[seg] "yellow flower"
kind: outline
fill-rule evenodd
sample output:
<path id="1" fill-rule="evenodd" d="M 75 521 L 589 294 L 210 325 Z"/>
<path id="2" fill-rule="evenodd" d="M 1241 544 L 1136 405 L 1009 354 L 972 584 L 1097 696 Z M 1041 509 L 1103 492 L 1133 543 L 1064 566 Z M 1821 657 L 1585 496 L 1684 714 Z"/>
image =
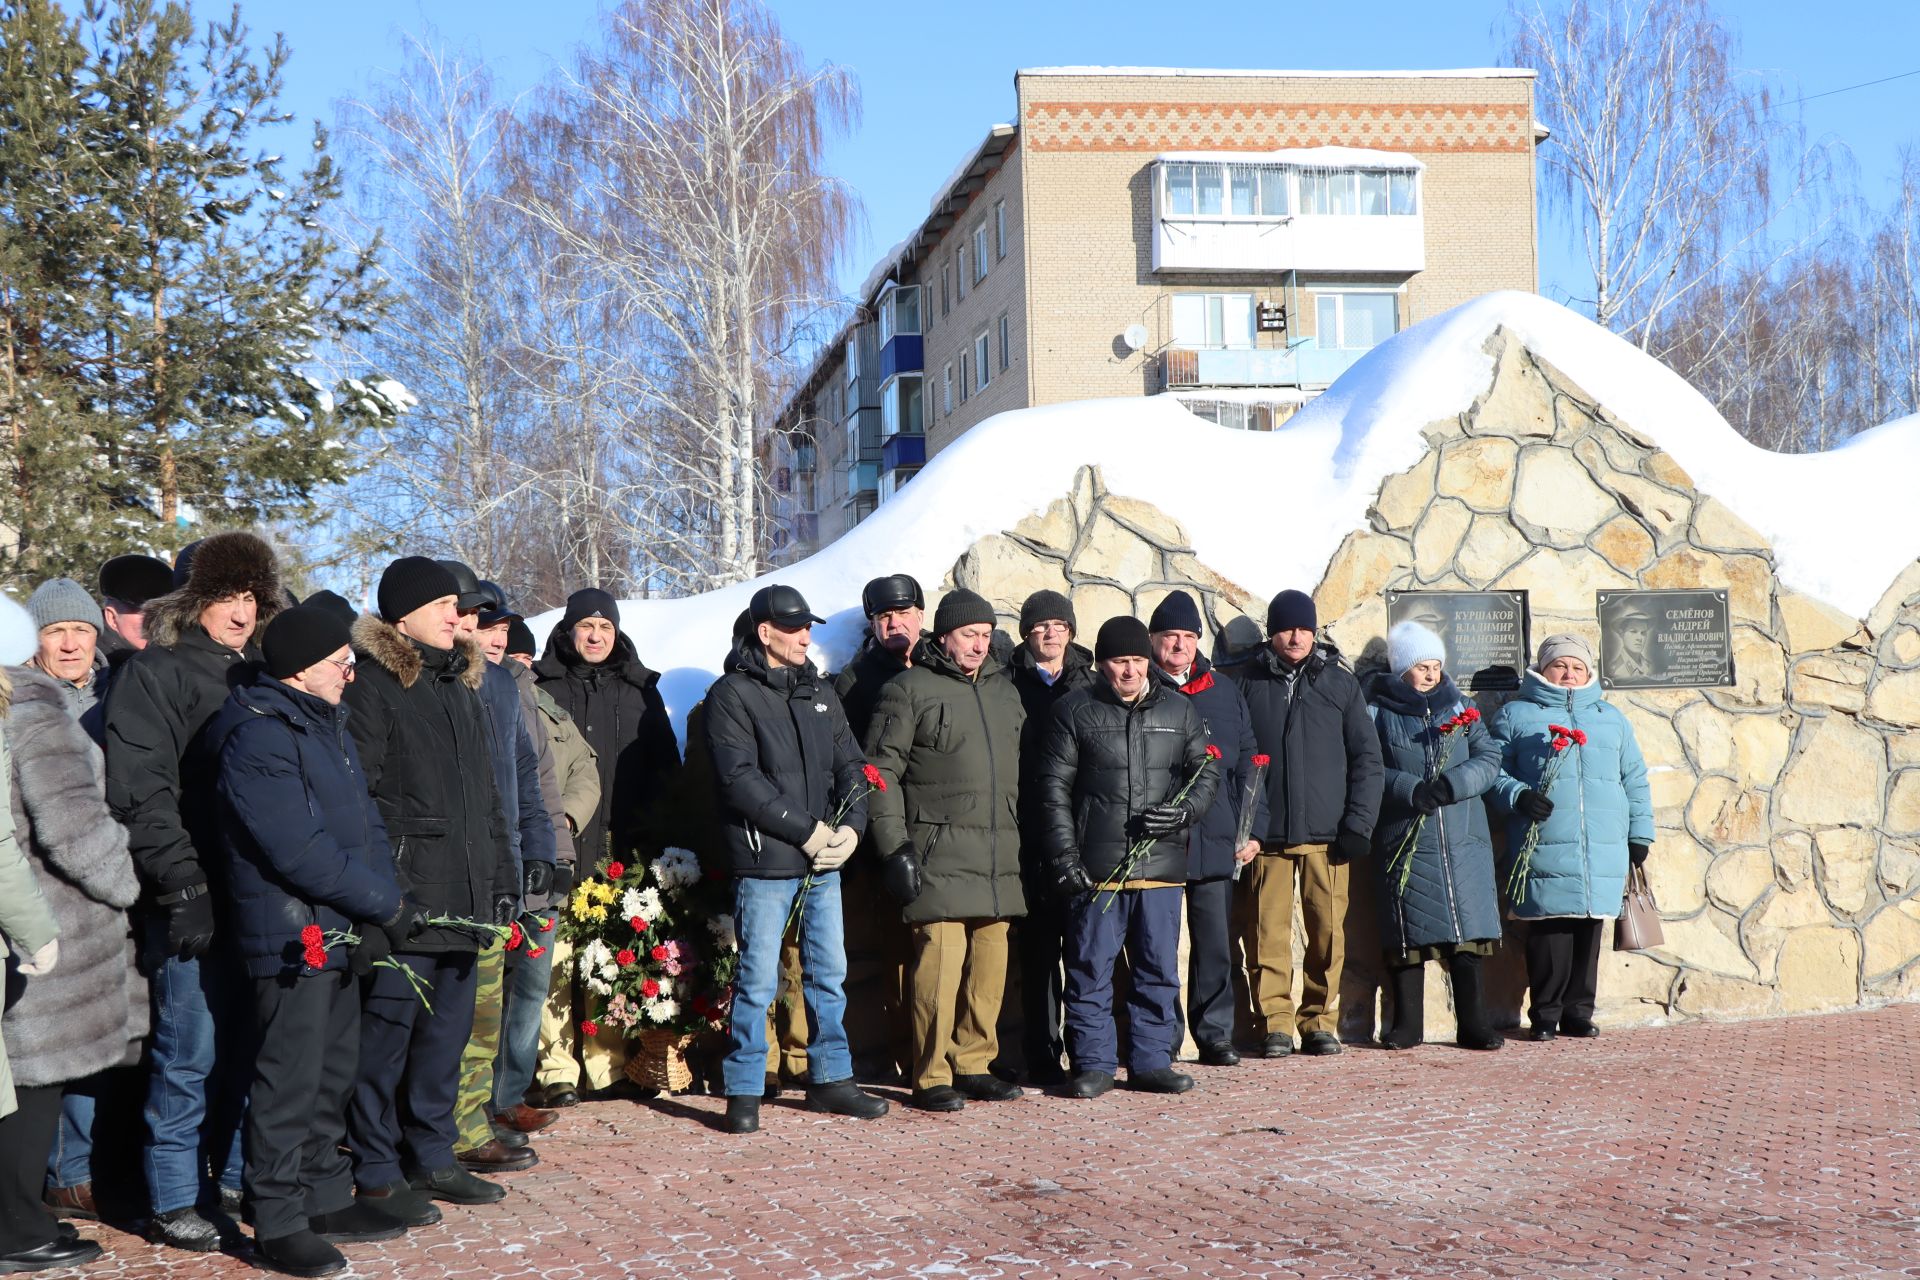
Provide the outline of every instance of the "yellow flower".
<path id="1" fill-rule="evenodd" d="M 596 901 L 607 904 L 613 903 L 618 895 L 613 885 L 599 881 L 589 882 L 587 887 Z"/>

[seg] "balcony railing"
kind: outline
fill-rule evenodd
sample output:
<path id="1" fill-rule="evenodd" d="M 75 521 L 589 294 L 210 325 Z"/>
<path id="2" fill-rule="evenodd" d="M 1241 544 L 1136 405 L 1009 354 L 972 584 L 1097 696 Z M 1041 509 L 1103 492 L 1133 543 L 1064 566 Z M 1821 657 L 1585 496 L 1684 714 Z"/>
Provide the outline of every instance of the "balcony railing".
<path id="1" fill-rule="evenodd" d="M 1329 385 L 1367 353 L 1364 349 L 1321 349 L 1308 341 L 1287 349 L 1193 349 L 1171 348 L 1162 353 L 1163 388 L 1283 386 L 1317 388 Z"/>

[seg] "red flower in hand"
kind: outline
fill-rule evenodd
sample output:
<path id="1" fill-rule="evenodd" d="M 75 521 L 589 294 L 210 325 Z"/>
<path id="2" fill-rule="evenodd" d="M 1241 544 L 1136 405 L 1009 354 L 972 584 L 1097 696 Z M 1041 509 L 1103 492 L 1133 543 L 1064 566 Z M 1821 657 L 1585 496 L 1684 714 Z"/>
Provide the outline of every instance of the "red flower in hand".
<path id="1" fill-rule="evenodd" d="M 1263 753 L 1252 755 L 1251 760 L 1252 765 L 1256 767 L 1266 767 L 1270 766 L 1271 760 L 1270 755 Z"/>
<path id="2" fill-rule="evenodd" d="M 580 1022 L 579 1029 L 582 1035 L 591 1038 L 597 1036 L 599 1032 L 599 1026 L 594 1020 L 588 1019 Z"/>
<path id="3" fill-rule="evenodd" d="M 310 923 L 301 930 L 300 938 L 303 946 L 310 949 L 323 944 L 324 940 L 324 932 L 317 923 Z"/>
<path id="4" fill-rule="evenodd" d="M 622 967 L 628 967 L 634 964 L 637 958 L 635 952 L 629 949 L 621 949 L 615 956 L 617 963 Z"/>
<path id="5" fill-rule="evenodd" d="M 1587 734 L 1582 730 L 1576 728 L 1571 730 L 1570 736 L 1575 744 L 1583 746 L 1587 744 L 1588 740 Z"/>
<path id="6" fill-rule="evenodd" d="M 1556 734 L 1551 741 L 1551 747 L 1553 751 L 1557 753 L 1563 751 L 1572 741 L 1572 739 L 1563 735 Z"/>
<path id="7" fill-rule="evenodd" d="M 885 791 L 887 786 L 884 778 L 875 765 L 865 764 L 862 769 L 864 778 L 870 786 L 879 791 Z"/>
<path id="8" fill-rule="evenodd" d="M 618 880 L 623 877 L 626 871 L 624 864 L 618 861 L 610 861 L 606 868 L 606 875 L 611 880 Z"/>
<path id="9" fill-rule="evenodd" d="M 1482 714 L 1478 708 L 1469 706 L 1460 714 L 1463 721 L 1469 724 L 1477 722 L 1482 719 Z"/>
<path id="10" fill-rule="evenodd" d="M 656 979 L 648 978 L 641 985 L 640 992 L 646 999 L 656 997 L 659 993 L 659 984 Z"/>
<path id="11" fill-rule="evenodd" d="M 517 921 L 510 924 L 510 931 L 505 950 L 516 950 L 523 944 L 524 936 L 520 925 Z"/>
<path id="12" fill-rule="evenodd" d="M 526 954 L 529 959 L 536 959 L 545 954 L 548 948 L 542 946 L 537 946 L 528 950 Z"/>
<path id="13" fill-rule="evenodd" d="M 1210 743 L 1206 747 L 1206 753 L 1209 758 L 1216 761 L 1223 758 L 1223 752 L 1217 745 Z"/>

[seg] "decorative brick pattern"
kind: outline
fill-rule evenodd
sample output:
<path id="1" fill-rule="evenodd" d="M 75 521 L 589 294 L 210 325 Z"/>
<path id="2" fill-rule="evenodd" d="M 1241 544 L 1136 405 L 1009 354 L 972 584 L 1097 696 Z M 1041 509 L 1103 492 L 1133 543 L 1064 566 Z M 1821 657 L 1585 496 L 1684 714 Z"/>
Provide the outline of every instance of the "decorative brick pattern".
<path id="1" fill-rule="evenodd" d="M 1037 151 L 1263 150 L 1334 145 L 1417 152 L 1528 152 L 1531 147 L 1531 112 L 1525 103 L 1352 103 L 1036 102 L 1028 104 L 1024 121 L 1029 148 Z"/>

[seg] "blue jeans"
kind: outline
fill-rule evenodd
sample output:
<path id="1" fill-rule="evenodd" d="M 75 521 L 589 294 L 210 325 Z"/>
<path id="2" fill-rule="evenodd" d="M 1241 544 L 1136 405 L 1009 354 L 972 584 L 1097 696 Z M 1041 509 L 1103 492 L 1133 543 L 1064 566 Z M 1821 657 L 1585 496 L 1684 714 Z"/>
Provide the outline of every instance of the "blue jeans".
<path id="1" fill-rule="evenodd" d="M 1127 1002 L 1130 1021 L 1128 1069 L 1135 1074 L 1169 1067 L 1175 1047 L 1179 989 L 1177 952 L 1183 891 L 1179 886 L 1123 890 L 1111 897 L 1105 892 L 1083 895 L 1069 906 L 1065 972 L 1065 1027 L 1069 1058 L 1076 1073 L 1091 1070 L 1114 1074 L 1120 1049 L 1113 1013 L 1115 967 L 1124 946 L 1131 967 L 1132 985 Z"/>
<path id="2" fill-rule="evenodd" d="M 67 1189 L 91 1182 L 91 1170 L 96 1099 L 89 1090 L 91 1079 L 70 1084 L 62 1100 L 59 1125 L 48 1161 L 48 1182 L 52 1188 Z"/>
<path id="3" fill-rule="evenodd" d="M 524 1103 L 538 1064 L 541 1015 L 548 995 L 552 961 L 553 929 L 541 931 L 527 927 L 537 919 L 558 921 L 558 907 L 541 913 L 527 912 L 520 917 L 525 937 L 521 950 L 508 953 L 505 981 L 505 1003 L 499 1051 L 496 1064 L 493 1110 L 502 1112 Z M 537 958 L 529 954 L 535 948 L 543 951 Z"/>
<path id="4" fill-rule="evenodd" d="M 739 946 L 739 961 L 730 1016 L 731 1047 L 722 1070 L 728 1096 L 759 1096 L 764 1092 L 767 1060 L 766 1014 L 778 991 L 782 939 L 790 910 L 804 881 L 797 879 L 736 879 L 734 886 L 734 924 Z M 852 1063 L 844 1026 L 846 965 L 841 894 L 838 871 L 815 876 L 800 921 L 803 996 L 809 1017 L 808 1068 L 811 1083 L 828 1083 L 852 1078 Z"/>
<path id="5" fill-rule="evenodd" d="M 218 1170 L 218 1187 L 237 1191 L 241 1188 L 242 1159 L 241 1133 L 251 1056 L 239 986 L 244 970 L 237 958 L 216 951 L 189 961 L 170 956 L 153 963 L 150 976 L 153 1016 L 145 1115 L 148 1133 L 142 1160 L 153 1213 L 163 1213 L 208 1202 L 207 1170 Z M 147 922 L 148 957 L 164 955 L 164 920 L 155 916 Z"/>

